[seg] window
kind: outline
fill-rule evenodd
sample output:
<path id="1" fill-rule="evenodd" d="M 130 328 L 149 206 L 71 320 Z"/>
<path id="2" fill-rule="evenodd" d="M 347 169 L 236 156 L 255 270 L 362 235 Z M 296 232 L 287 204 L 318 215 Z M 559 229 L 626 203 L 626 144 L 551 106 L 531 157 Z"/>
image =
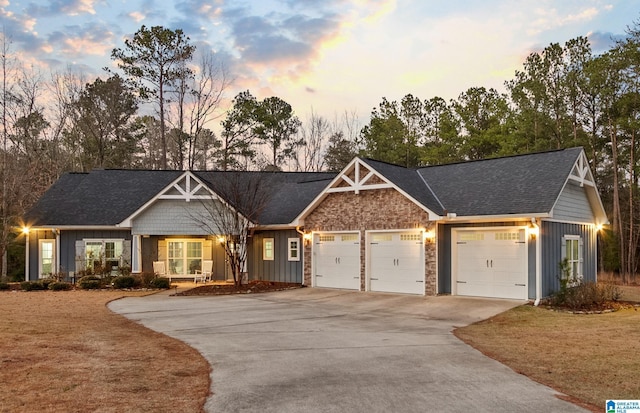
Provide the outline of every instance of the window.
<path id="1" fill-rule="evenodd" d="M 85 268 L 101 274 L 110 272 L 114 275 L 123 264 L 123 256 L 124 240 L 84 240 L 84 246 Z"/>
<path id="2" fill-rule="evenodd" d="M 201 268 L 203 256 L 203 243 L 199 240 L 167 240 L 169 274 L 175 275 L 194 274 L 196 270 L 200 270 Z"/>
<path id="3" fill-rule="evenodd" d="M 569 275 L 573 281 L 579 281 L 582 277 L 582 257 L 583 253 L 582 248 L 582 240 L 580 236 L 570 235 L 565 235 L 563 247 L 563 260 L 566 259 L 569 271 Z"/>
<path id="4" fill-rule="evenodd" d="M 300 242 L 299 238 L 289 238 L 288 241 L 288 260 L 291 261 L 300 261 Z"/>
<path id="5" fill-rule="evenodd" d="M 56 272 L 55 259 L 55 240 L 39 240 L 39 277 L 47 276 L 51 275 Z"/>
<path id="6" fill-rule="evenodd" d="M 263 260 L 267 261 L 271 261 L 274 260 L 274 239 L 272 238 L 264 238 L 263 241 Z"/>

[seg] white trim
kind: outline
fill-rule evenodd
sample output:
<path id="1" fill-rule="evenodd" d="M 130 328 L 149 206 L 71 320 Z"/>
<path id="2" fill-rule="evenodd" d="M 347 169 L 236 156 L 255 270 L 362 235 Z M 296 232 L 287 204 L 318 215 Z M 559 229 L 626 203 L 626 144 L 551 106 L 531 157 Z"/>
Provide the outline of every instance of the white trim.
<path id="1" fill-rule="evenodd" d="M 422 253 L 422 258 L 421 262 L 422 266 L 422 273 L 423 287 L 422 292 L 418 295 L 425 296 L 426 294 L 427 279 L 426 270 L 426 243 L 424 239 L 424 229 L 420 228 L 414 228 L 404 229 L 401 228 L 397 229 L 369 230 L 365 230 L 365 291 L 371 291 L 371 263 L 372 255 L 370 251 L 370 247 L 371 237 L 376 234 L 383 233 L 419 233 L 421 237 Z"/>
<path id="2" fill-rule="evenodd" d="M 358 234 L 358 243 L 361 243 L 361 230 L 347 230 L 345 231 L 311 231 L 311 236 L 311 287 L 316 287 L 316 279 L 315 275 L 316 265 L 316 253 L 315 246 L 316 236 L 319 236 L 321 234 Z M 359 244 L 359 250 L 360 260 L 362 260 L 361 251 L 361 247 Z M 361 285 L 362 279 L 362 275 L 360 272 L 360 281 L 359 285 Z M 361 291 L 360 286 L 357 291 Z"/>
<path id="3" fill-rule="evenodd" d="M 131 249 L 131 269 L 132 273 L 138 273 L 142 272 L 142 236 L 137 234 L 132 236 Z"/>
<path id="4" fill-rule="evenodd" d="M 43 278 L 42 259 L 42 245 L 46 243 L 52 244 L 52 252 L 51 250 L 52 255 L 51 260 L 52 260 L 51 267 L 51 275 L 57 273 L 57 267 L 58 263 L 57 258 L 57 249 L 58 251 L 56 239 L 50 238 L 46 239 L 38 239 L 38 271 L 37 278 L 39 279 Z"/>
<path id="5" fill-rule="evenodd" d="M 29 281 L 29 272 L 30 268 L 29 261 L 30 257 L 29 253 L 30 247 L 30 232 L 25 233 L 25 281 Z"/>
<path id="6" fill-rule="evenodd" d="M 580 183 L 580 186 L 584 188 L 587 199 L 592 210 L 594 219 L 596 224 L 608 224 L 609 222 L 600 196 L 595 184 L 589 184 L 594 182 L 593 176 L 588 165 L 588 161 L 584 152 L 582 149 L 572 168 L 556 198 L 550 211 L 549 217 L 553 217 L 553 212 L 569 181 L 576 181 Z M 580 176 L 573 175 L 573 170 L 577 168 Z"/>
<path id="7" fill-rule="evenodd" d="M 287 260 L 290 261 L 294 262 L 301 261 L 301 241 L 299 237 L 294 237 L 296 238 L 288 238 L 287 241 Z M 293 258 L 291 253 L 294 249 L 290 247 L 292 242 L 296 242 L 296 248 L 297 256 Z"/>
<path id="8" fill-rule="evenodd" d="M 326 197 L 329 193 L 352 192 L 358 195 L 361 190 L 394 189 L 427 213 L 430 221 L 435 221 L 442 218 L 412 197 L 388 179 L 365 161 L 358 157 L 356 157 L 338 174 L 331 181 L 304 209 L 292 222 L 292 226 L 302 226 L 304 222 L 304 218 L 314 210 Z M 385 183 L 366 185 L 366 184 L 372 176 L 376 176 Z M 360 179 L 360 166 L 364 166 L 369 172 L 363 179 Z M 347 172 L 352 170 L 354 167 L 355 181 L 347 177 Z M 349 187 L 337 187 L 334 185 L 343 181 L 349 183 Z M 427 185 L 426 189 L 431 189 Z"/>
<path id="9" fill-rule="evenodd" d="M 262 248 L 262 257 L 263 261 L 275 261 L 275 239 L 272 237 L 268 237 L 270 238 L 265 237 L 264 239 L 263 237 Z M 267 254 L 267 244 L 270 243 L 271 247 L 271 255 L 270 258 Z"/>
<path id="10" fill-rule="evenodd" d="M 221 198 L 190 171 L 186 171 L 165 187 L 149 200 L 120 223 L 116 226 L 131 228 L 133 225 L 132 221 L 150 206 L 160 199 L 184 200 L 186 203 L 196 199 L 207 200 L 214 199 L 221 200 Z M 202 188 L 206 189 L 210 195 L 194 195 Z M 180 195 L 168 195 L 167 192 L 174 189 L 181 193 Z M 187 191 L 181 188 L 179 184 L 184 178 Z M 191 190 L 193 179 L 197 184 Z"/>
<path id="11" fill-rule="evenodd" d="M 449 223 L 469 223 L 492 222 L 506 222 L 529 221 L 532 217 L 539 218 L 545 218 L 545 220 L 550 217 L 549 213 L 532 213 L 527 214 L 523 213 L 524 214 L 495 215 L 464 216 L 459 216 L 438 220 L 437 222 L 446 224 Z"/>
<path id="12" fill-rule="evenodd" d="M 528 226 L 516 225 L 511 226 L 494 226 L 486 227 L 482 226 L 468 227 L 457 227 L 451 228 L 450 250 L 451 252 L 451 272 L 450 276 L 451 280 L 451 295 L 458 295 L 457 290 L 457 280 L 458 270 L 457 266 L 458 258 L 458 250 L 456 240 L 456 236 L 457 232 L 472 231 L 489 231 L 512 230 L 524 230 L 525 236 L 525 249 L 524 260 L 525 282 L 526 299 L 529 299 L 529 275 L 528 271 L 529 265 L 529 239 L 527 230 Z"/>

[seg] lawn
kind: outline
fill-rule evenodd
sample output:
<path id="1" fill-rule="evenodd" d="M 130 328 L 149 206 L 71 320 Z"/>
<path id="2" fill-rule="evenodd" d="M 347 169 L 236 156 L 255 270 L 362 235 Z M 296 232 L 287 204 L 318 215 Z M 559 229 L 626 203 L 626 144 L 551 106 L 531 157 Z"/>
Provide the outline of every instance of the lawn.
<path id="1" fill-rule="evenodd" d="M 209 364 L 198 352 L 181 342 L 150 330 L 109 311 L 105 306 L 111 300 L 136 293 L 86 291 L 71 291 L 59 292 L 40 291 L 36 292 L 0 292 L 0 412 L 202 412 L 209 389 Z"/>
<path id="2" fill-rule="evenodd" d="M 554 311 L 528 305 L 518 307 L 487 320 L 455 330 L 456 336 L 491 357 L 534 380 L 549 386 L 569 396 L 571 400 L 581 402 L 593 411 L 603 411 L 607 399 L 623 399 L 640 400 L 640 381 L 637 376 L 640 369 L 640 308 L 630 308 L 610 313 L 585 315 Z M 640 299 L 640 287 L 625 287 L 622 299 Z"/>

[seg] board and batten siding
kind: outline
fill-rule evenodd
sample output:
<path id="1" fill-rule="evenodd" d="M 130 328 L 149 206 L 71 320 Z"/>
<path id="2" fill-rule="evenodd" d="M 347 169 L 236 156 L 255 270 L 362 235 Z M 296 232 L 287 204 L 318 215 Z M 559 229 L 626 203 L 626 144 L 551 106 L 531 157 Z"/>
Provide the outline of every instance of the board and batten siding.
<path id="1" fill-rule="evenodd" d="M 541 238 L 542 280 L 542 296 L 547 297 L 552 293 L 559 290 L 560 286 L 559 278 L 560 274 L 559 266 L 562 259 L 562 251 L 563 239 L 565 235 L 576 235 L 581 237 L 583 242 L 583 250 L 582 265 L 584 281 L 591 281 L 595 282 L 597 279 L 597 265 L 596 261 L 597 249 L 597 231 L 594 225 L 586 224 L 572 224 L 547 221 L 543 221 L 541 225 L 540 234 Z"/>
<path id="2" fill-rule="evenodd" d="M 584 188 L 569 180 L 565 186 L 556 203 L 553 209 L 553 219 L 557 220 L 573 222 L 590 223 L 594 222 L 594 215 L 592 210 Z"/>
<path id="3" fill-rule="evenodd" d="M 56 246 L 58 250 L 59 258 L 60 262 L 56 263 L 59 271 L 66 273 L 72 271 L 75 273 L 81 269 L 76 268 L 76 242 L 88 239 L 99 240 L 112 239 L 116 240 L 121 239 L 125 241 L 125 248 L 129 246 L 129 251 L 124 251 L 123 254 L 130 256 L 130 242 L 132 238 L 129 230 L 61 230 L 59 242 Z M 39 240 L 44 239 L 55 239 L 56 237 L 51 230 L 37 230 L 30 233 L 29 244 L 30 251 L 29 258 L 29 280 L 37 280 L 39 276 L 38 272 L 39 266 Z"/>
<path id="4" fill-rule="evenodd" d="M 202 202 L 195 200 L 188 202 L 181 200 L 162 200 L 157 201 L 146 209 L 138 216 L 133 219 L 132 228 L 132 233 L 138 235 L 177 235 L 186 236 L 190 235 L 199 236 L 205 236 L 214 233 L 211 222 L 211 214 Z"/>
<path id="5" fill-rule="evenodd" d="M 277 231 L 264 231 L 256 232 L 251 238 L 248 253 L 248 267 L 249 279 L 273 281 L 277 282 L 302 283 L 303 275 L 303 259 L 302 255 L 303 244 L 303 240 L 300 234 L 294 230 L 279 230 Z M 289 238 L 298 238 L 300 242 L 299 247 L 300 261 L 288 261 L 288 242 Z M 274 259 L 265 261 L 263 258 L 263 240 L 266 238 L 274 238 Z"/>

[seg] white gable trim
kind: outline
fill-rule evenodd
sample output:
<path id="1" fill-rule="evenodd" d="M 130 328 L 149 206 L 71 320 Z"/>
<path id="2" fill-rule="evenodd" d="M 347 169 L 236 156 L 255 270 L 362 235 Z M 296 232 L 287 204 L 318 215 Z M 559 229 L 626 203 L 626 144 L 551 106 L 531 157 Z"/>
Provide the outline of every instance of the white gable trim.
<path id="1" fill-rule="evenodd" d="M 155 196 L 148 201 L 142 206 L 118 225 L 120 227 L 132 227 L 132 220 L 146 210 L 150 206 L 158 200 L 161 199 L 184 200 L 186 202 L 191 202 L 191 200 L 207 200 L 216 199 L 220 200 L 222 199 L 190 171 L 186 171 L 168 185 Z M 202 193 L 202 190 L 206 191 L 206 195 Z"/>
<path id="2" fill-rule="evenodd" d="M 579 156 L 575 163 L 569 176 L 569 179 L 573 180 L 579 183 L 581 188 L 585 185 L 595 187 L 595 181 L 591 172 L 588 161 L 584 152 L 582 150 Z"/>
<path id="3" fill-rule="evenodd" d="M 356 157 L 332 180 L 324 190 L 319 193 L 316 197 L 296 218 L 291 224 L 297 226 L 303 225 L 304 219 L 309 214 L 331 193 L 350 192 L 354 192 L 356 195 L 365 190 L 394 189 L 423 210 L 427 212 L 431 221 L 436 221 L 442 217 L 427 208 L 385 177 L 371 166 L 361 159 Z M 374 177 L 378 178 L 383 182 L 372 184 L 367 183 Z M 348 186 L 340 186 L 342 182 L 346 182 Z M 353 174 L 353 180 L 349 175 Z"/>
<path id="4" fill-rule="evenodd" d="M 578 182 L 585 191 L 590 205 L 592 209 L 595 221 L 594 224 L 608 224 L 609 222 L 601 199 L 598 191 L 584 151 L 582 149 L 570 173 L 557 196 L 553 206 L 550 212 L 550 217 L 553 217 L 553 212 L 569 181 L 573 181 Z"/>

